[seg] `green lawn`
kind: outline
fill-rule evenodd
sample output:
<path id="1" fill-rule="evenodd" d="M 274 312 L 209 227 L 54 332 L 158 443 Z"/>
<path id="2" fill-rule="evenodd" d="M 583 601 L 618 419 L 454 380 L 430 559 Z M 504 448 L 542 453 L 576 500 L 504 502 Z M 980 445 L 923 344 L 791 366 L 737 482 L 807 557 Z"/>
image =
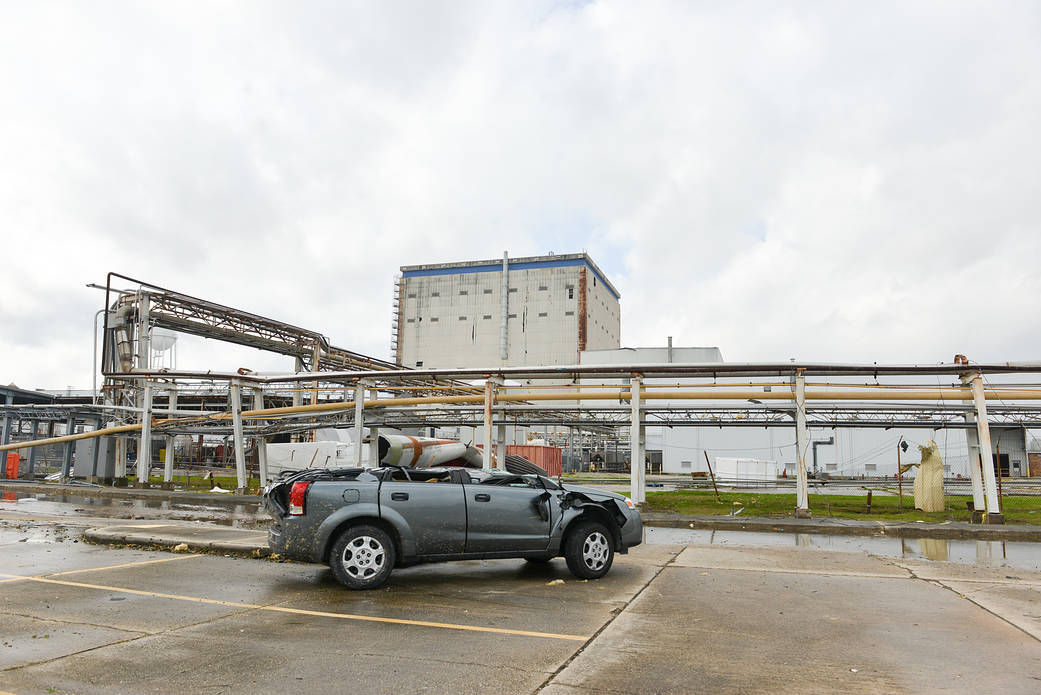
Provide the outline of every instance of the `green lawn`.
<path id="1" fill-rule="evenodd" d="M 229 476 L 215 475 L 212 483 L 199 475 L 189 477 L 181 475 L 174 475 L 173 480 L 175 486 L 187 490 L 203 492 L 209 491 L 212 487 L 217 486 L 225 490 L 234 491 L 238 486 L 237 477 L 233 475 Z M 260 489 L 260 480 L 255 477 L 248 480 L 248 486 L 251 491 Z M 163 481 L 162 476 L 152 476 L 148 479 L 150 484 L 158 487 Z M 136 476 L 130 475 L 127 481 L 136 482 Z"/>
<path id="2" fill-rule="evenodd" d="M 777 517 L 792 517 L 797 497 L 793 494 L 721 493 L 719 503 L 712 491 L 679 490 L 669 491 L 647 492 L 647 511 L 703 515 L 726 515 L 739 508 L 745 508 L 740 516 Z M 971 516 L 965 503 L 972 500 L 966 497 L 948 497 L 948 507 L 944 512 L 928 513 L 914 510 L 914 499 L 912 495 L 904 495 L 902 511 L 897 496 L 873 496 L 870 513 L 866 508 L 867 498 L 862 495 L 811 495 L 809 497 L 809 507 L 815 518 L 833 518 L 891 521 L 969 521 Z M 1041 497 L 1004 497 L 1001 501 L 1007 524 L 1041 524 Z"/>

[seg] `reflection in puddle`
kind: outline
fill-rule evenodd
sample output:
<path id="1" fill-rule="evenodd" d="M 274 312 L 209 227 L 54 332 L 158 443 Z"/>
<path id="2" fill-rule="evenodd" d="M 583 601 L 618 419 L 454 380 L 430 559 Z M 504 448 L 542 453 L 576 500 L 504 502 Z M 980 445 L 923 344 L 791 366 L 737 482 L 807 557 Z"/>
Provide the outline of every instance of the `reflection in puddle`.
<path id="1" fill-rule="evenodd" d="M 876 536 L 867 537 L 827 535 L 821 534 L 767 533 L 740 531 L 721 531 L 646 527 L 646 542 L 654 544 L 681 544 L 726 545 L 746 547 L 779 547 L 790 546 L 842 552 L 859 552 L 888 557 L 918 559 L 993 567 L 1008 567 L 1041 570 L 1041 543 L 996 541 L 951 540 L 930 538 L 916 539 Z"/>
<path id="2" fill-rule="evenodd" d="M 190 504 L 162 499 L 145 499 L 110 497 L 96 497 L 69 495 L 56 495 L 11 491 L 4 493 L 0 501 L 0 509 L 21 509 L 31 502 L 33 513 L 72 517 L 82 516 L 127 519 L 157 519 L 183 521 L 198 521 L 248 529 L 265 528 L 271 520 L 258 504 L 248 504 L 236 503 L 218 504 L 208 500 L 205 504 Z"/>

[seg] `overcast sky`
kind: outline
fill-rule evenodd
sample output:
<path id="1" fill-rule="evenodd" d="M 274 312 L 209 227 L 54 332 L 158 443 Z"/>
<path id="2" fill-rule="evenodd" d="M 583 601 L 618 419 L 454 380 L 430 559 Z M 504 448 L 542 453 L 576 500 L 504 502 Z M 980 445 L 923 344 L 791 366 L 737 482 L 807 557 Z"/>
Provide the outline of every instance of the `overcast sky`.
<path id="1" fill-rule="evenodd" d="M 718 345 L 727 360 L 949 362 L 957 351 L 979 360 L 1041 359 L 1041 143 L 1041 4 L 1034 2 L 478 2 L 7 3 L 0 29 L 0 218 L 4 248 L 0 285 L 0 381 L 28 388 L 90 388 L 92 322 L 103 296 L 86 286 L 113 271 L 321 331 L 337 345 L 381 357 L 389 355 L 392 284 L 401 265 L 587 250 L 622 293 L 622 345 Z M 275 368 L 286 361 L 249 350 L 232 353 L 183 344 L 178 366 Z"/>

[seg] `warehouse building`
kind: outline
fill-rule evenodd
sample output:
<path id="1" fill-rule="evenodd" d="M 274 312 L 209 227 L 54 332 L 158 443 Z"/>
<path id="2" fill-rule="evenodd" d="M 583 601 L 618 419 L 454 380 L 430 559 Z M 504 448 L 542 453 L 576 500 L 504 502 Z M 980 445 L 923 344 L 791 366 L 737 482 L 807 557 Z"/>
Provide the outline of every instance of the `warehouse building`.
<path id="1" fill-rule="evenodd" d="M 620 294 L 587 254 L 572 254 L 500 259 L 425 265 L 403 266 L 396 290 L 392 349 L 397 362 L 410 368 L 455 368 L 475 366 L 577 365 L 582 350 L 616 348 L 620 345 Z"/>

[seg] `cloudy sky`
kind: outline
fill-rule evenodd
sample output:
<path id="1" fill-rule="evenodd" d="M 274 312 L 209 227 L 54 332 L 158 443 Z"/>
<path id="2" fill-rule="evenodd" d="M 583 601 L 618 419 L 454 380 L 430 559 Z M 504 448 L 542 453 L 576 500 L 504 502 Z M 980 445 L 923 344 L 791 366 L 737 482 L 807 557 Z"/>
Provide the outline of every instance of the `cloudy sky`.
<path id="1" fill-rule="evenodd" d="M 389 352 L 392 283 L 400 265 L 587 250 L 621 291 L 623 345 L 714 345 L 730 360 L 949 362 L 956 351 L 983 360 L 1041 359 L 1041 134 L 1041 5 L 1034 2 L 492 2 L 10 3 L 0 31 L 0 219 L 5 261 L 0 276 L 0 382 L 31 388 L 90 387 L 93 315 L 104 302 L 86 283 L 102 283 L 110 270 L 322 331 L 337 345 L 386 358 Z M 252 351 L 231 353 L 184 343 L 178 366 L 275 368 L 285 361 Z"/>

